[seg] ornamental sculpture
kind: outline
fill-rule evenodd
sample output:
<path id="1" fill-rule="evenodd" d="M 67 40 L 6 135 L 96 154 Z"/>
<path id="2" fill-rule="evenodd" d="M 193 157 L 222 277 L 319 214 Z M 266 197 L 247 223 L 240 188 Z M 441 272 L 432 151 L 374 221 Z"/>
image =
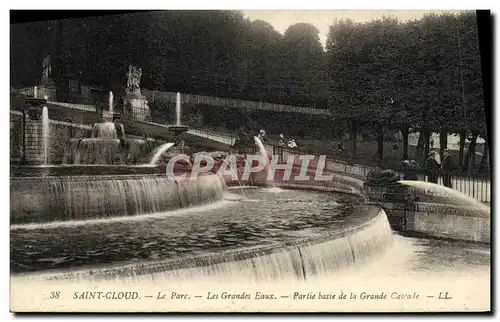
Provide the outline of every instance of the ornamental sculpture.
<path id="1" fill-rule="evenodd" d="M 139 92 L 140 90 L 140 82 L 142 74 L 142 70 L 141 68 L 137 68 L 129 64 L 129 68 L 127 74 L 127 87 L 126 92 L 129 93 Z"/>
<path id="2" fill-rule="evenodd" d="M 44 58 L 42 68 L 43 66 L 43 71 L 42 75 L 41 84 L 45 85 L 49 83 L 49 77 L 51 73 L 51 62 L 50 55 L 48 55 Z"/>

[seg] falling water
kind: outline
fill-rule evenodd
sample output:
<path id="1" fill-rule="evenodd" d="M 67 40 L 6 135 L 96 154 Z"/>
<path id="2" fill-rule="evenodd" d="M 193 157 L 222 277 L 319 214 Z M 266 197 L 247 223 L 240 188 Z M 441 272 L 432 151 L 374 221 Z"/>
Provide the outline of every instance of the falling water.
<path id="1" fill-rule="evenodd" d="M 163 144 L 156 149 L 152 158 L 150 162 L 151 165 L 156 165 L 163 154 L 173 146 L 176 144 L 174 143 L 166 143 L 164 144 Z"/>
<path id="2" fill-rule="evenodd" d="M 118 139 L 118 137 L 115 124 L 112 122 L 105 122 L 101 123 L 98 123 L 94 124 L 92 131 L 92 138 L 107 139 Z"/>
<path id="3" fill-rule="evenodd" d="M 109 93 L 109 112 L 112 113 L 114 112 L 113 101 L 113 94 L 111 90 Z"/>
<path id="4" fill-rule="evenodd" d="M 425 201 L 425 197 L 431 200 L 434 198 L 440 200 L 444 199 L 445 201 L 452 202 L 455 204 L 467 206 L 471 206 L 485 212 L 490 212 L 490 207 L 458 191 L 444 186 L 429 182 L 413 181 L 408 180 L 404 180 L 399 182 L 402 184 L 413 188 L 414 192 L 424 198 L 424 199 L 420 201 Z"/>
<path id="5" fill-rule="evenodd" d="M 11 180 L 11 224 L 41 223 L 59 221 L 84 220 L 111 217 L 128 216 L 174 210 L 222 200 L 225 186 L 218 176 L 210 175 L 199 177 L 197 181 L 185 180 L 176 183 L 164 176 L 80 176 L 64 177 L 26 178 Z"/>
<path id="6" fill-rule="evenodd" d="M 123 164 L 125 161 L 121 152 L 121 145 L 117 134 L 116 125 L 112 122 L 94 123 L 92 130 L 92 138 L 72 139 L 71 141 L 71 145 L 66 148 L 64 159 L 64 163 L 71 164 Z"/>
<path id="7" fill-rule="evenodd" d="M 176 95 L 176 125 L 181 125 L 181 94 L 178 92 Z"/>
<path id="8" fill-rule="evenodd" d="M 36 98 L 38 97 L 38 90 L 37 86 L 34 86 L 34 93 L 33 97 Z"/>
<path id="9" fill-rule="evenodd" d="M 50 133 L 50 125 L 49 120 L 48 109 L 45 105 L 42 110 L 42 133 L 43 145 L 44 163 L 45 165 L 49 164 L 49 155 Z"/>

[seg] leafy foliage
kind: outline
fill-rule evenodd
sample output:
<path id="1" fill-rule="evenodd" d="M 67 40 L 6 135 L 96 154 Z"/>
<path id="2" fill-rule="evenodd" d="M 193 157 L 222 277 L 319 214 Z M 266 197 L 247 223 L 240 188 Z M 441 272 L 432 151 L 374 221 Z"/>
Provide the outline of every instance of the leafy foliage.
<path id="1" fill-rule="evenodd" d="M 11 25 L 11 86 L 30 86 L 38 82 L 41 76 L 41 60 L 49 52 L 58 68 L 53 69 L 59 88 L 65 89 L 70 79 L 78 78 L 87 84 L 99 86 L 118 92 L 123 91 L 128 64 L 133 64 L 143 69 L 142 87 L 154 90 L 179 92 L 327 109 L 333 111 L 333 118 L 324 124 L 344 128 L 355 119 L 360 128 L 374 128 L 377 123 L 390 121 L 394 127 L 458 132 L 464 129 L 486 136 L 476 19 L 474 11 L 458 14 L 428 15 L 419 20 L 404 22 L 388 17 L 364 23 L 338 19 L 331 24 L 325 50 L 321 45 L 316 27 L 303 23 L 292 25 L 282 35 L 264 20 L 251 21 L 237 11 L 153 11 L 127 14 Z M 302 116 L 304 124 L 315 123 L 304 116 L 283 115 L 272 120 L 281 129 L 291 122 L 295 125 Z M 153 108 L 159 118 L 168 119 L 167 108 Z"/>

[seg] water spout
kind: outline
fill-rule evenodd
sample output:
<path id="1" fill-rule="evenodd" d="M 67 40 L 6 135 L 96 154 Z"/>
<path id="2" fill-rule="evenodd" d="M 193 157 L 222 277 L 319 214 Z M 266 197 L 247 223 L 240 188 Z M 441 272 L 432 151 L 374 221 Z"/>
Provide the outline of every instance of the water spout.
<path id="1" fill-rule="evenodd" d="M 44 159 L 44 163 L 46 166 L 49 162 L 49 155 L 50 133 L 50 125 L 49 120 L 48 109 L 45 105 L 42 110 L 42 133 L 43 147 Z"/>
<path id="2" fill-rule="evenodd" d="M 403 180 L 399 182 L 406 186 L 411 187 L 415 189 L 417 194 L 419 193 L 423 194 L 431 199 L 434 196 L 447 199 L 455 204 L 460 204 L 466 206 L 471 206 L 476 208 L 482 211 L 490 212 L 490 207 L 487 205 L 458 191 L 444 186 L 429 182 Z"/>
<path id="3" fill-rule="evenodd" d="M 173 146 L 176 144 L 174 143 L 165 143 L 157 148 L 150 162 L 151 165 L 156 165 L 163 154 L 164 153 Z"/>
<path id="4" fill-rule="evenodd" d="M 111 90 L 109 93 L 109 112 L 112 113 L 114 112 L 113 103 L 113 94 Z"/>
<path id="5" fill-rule="evenodd" d="M 175 124 L 177 125 L 181 125 L 181 96 L 179 92 L 176 95 L 176 117 Z"/>
<path id="6" fill-rule="evenodd" d="M 266 177 L 265 179 L 264 177 L 264 181 L 269 184 L 269 182 L 267 180 L 268 173 L 270 169 L 269 158 L 267 151 L 261 140 L 256 136 L 254 136 L 254 141 L 257 146 L 258 146 L 260 155 L 264 157 L 266 161 L 266 164 L 263 170 L 263 172 Z M 276 189 L 276 185 L 273 179 L 272 183 L 272 187 Z"/>
<path id="7" fill-rule="evenodd" d="M 34 98 L 37 98 L 38 94 L 38 90 L 37 86 L 34 86 L 34 96 L 33 94 Z"/>
<path id="8" fill-rule="evenodd" d="M 232 175 L 232 176 L 236 177 L 238 183 L 242 194 L 243 196 L 247 197 L 247 196 L 243 188 L 243 186 L 238 176 L 237 169 L 234 169 L 231 164 L 232 163 L 228 162 L 225 158 L 221 160 L 223 161 L 222 162 L 226 164 L 228 167 Z M 223 178 L 220 179 L 224 180 Z"/>

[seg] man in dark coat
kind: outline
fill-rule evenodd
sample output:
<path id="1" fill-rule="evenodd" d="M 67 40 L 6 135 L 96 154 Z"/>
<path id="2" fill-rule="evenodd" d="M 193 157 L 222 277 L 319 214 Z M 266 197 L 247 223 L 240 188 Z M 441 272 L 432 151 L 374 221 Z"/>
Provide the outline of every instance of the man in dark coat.
<path id="1" fill-rule="evenodd" d="M 402 163 L 403 172 L 404 176 L 404 180 L 410 180 L 410 162 L 408 160 L 404 160 Z"/>
<path id="2" fill-rule="evenodd" d="M 451 175 L 451 173 L 453 169 L 453 161 L 448 151 L 446 149 L 443 153 L 443 158 L 441 168 L 441 170 L 443 178 L 443 182 L 444 186 L 451 188 L 452 188 Z"/>
<path id="3" fill-rule="evenodd" d="M 412 180 L 417 181 L 418 179 L 418 168 L 417 164 L 414 160 L 408 161 L 410 160 L 404 160 L 403 162 L 404 180 Z"/>
<path id="4" fill-rule="evenodd" d="M 417 162 L 414 160 L 410 160 L 409 178 L 409 180 L 412 180 L 417 181 L 418 179 L 418 172 L 419 170 Z"/>
<path id="5" fill-rule="evenodd" d="M 427 168 L 428 177 L 428 181 L 434 183 L 438 183 L 439 172 L 440 166 L 436 159 L 435 158 L 435 152 L 430 152 L 425 162 L 426 170 Z"/>

